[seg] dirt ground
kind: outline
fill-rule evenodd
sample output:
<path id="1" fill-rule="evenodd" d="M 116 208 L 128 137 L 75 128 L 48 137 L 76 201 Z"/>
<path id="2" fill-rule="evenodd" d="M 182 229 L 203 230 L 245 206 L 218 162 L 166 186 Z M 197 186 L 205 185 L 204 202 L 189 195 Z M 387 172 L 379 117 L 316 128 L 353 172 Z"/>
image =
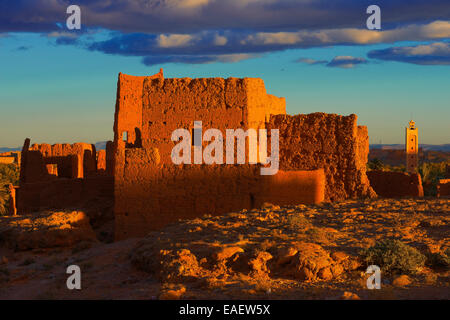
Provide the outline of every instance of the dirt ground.
<path id="1" fill-rule="evenodd" d="M 70 247 L 38 248 L 18 251 L 6 246 L 0 246 L 0 299 L 359 299 L 450 299 L 450 272 L 448 266 L 426 264 L 412 274 L 382 274 L 381 290 L 369 290 L 366 285 L 366 266 L 361 259 L 361 251 L 385 239 L 396 239 L 416 249 L 425 256 L 447 250 L 450 246 L 450 200 L 446 199 L 380 199 L 279 207 L 268 204 L 259 209 L 231 213 L 216 217 L 206 216 L 192 220 L 181 221 L 141 239 L 131 239 L 114 243 L 82 241 Z M 66 268 L 73 264 L 80 266 L 82 290 L 68 290 L 66 286 Z"/>

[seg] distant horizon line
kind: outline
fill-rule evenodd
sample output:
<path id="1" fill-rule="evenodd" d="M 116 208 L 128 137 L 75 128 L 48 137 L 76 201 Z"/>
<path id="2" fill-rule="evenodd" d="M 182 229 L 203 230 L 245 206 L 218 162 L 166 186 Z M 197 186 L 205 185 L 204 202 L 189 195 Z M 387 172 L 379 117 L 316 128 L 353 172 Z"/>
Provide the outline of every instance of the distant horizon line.
<path id="1" fill-rule="evenodd" d="M 374 149 L 385 147 L 393 147 L 392 150 L 399 149 L 406 145 L 403 143 L 369 143 L 369 148 Z M 450 151 L 450 143 L 435 144 L 425 143 L 419 144 L 419 147 L 433 147 L 435 148 L 429 150 L 440 150 L 435 147 L 445 147 L 442 151 Z M 102 141 L 98 141 L 94 143 L 84 142 L 85 143 L 94 144 L 97 150 L 105 149 L 107 141 L 113 141 L 111 140 L 104 140 Z M 22 146 L 12 147 L 0 147 L 0 153 L 15 151 L 22 151 Z M 50 145 L 59 144 L 67 144 L 65 143 L 46 143 Z M 69 144 L 74 144 L 72 143 L 66 143 Z"/>

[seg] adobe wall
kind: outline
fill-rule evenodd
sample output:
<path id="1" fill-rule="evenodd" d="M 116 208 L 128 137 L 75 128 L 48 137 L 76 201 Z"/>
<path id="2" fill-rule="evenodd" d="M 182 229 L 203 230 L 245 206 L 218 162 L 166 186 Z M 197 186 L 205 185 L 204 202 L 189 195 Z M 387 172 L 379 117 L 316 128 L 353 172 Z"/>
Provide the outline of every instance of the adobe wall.
<path id="1" fill-rule="evenodd" d="M 44 181 L 21 184 L 16 193 L 17 212 L 21 215 L 26 214 L 31 214 L 47 210 L 62 210 L 70 208 L 79 209 L 84 211 L 89 216 L 91 224 L 95 229 L 113 219 L 112 211 L 114 200 L 114 196 L 113 177 L 104 175 L 77 179 L 59 179 L 48 181 Z"/>
<path id="2" fill-rule="evenodd" d="M 356 115 L 346 117 L 321 113 L 307 115 L 289 116 L 285 114 L 285 99 L 267 94 L 262 79 L 211 78 L 207 79 L 165 79 L 161 73 L 151 77 L 135 77 L 119 74 L 115 120 L 114 163 L 114 183 L 116 239 L 140 236 L 179 219 L 193 218 L 205 214 L 215 215 L 238 210 L 255 208 L 266 202 L 278 204 L 318 203 L 324 200 L 341 200 L 349 198 L 375 196 L 366 175 L 366 164 L 369 149 L 367 127 L 357 126 Z M 254 128 L 280 129 L 280 170 L 275 176 L 260 176 L 260 165 L 173 165 L 170 155 L 175 143 L 171 141 L 172 132 L 182 127 L 192 133 L 194 121 L 202 121 L 203 132 L 210 128 L 220 129 L 225 138 L 225 129 Z"/>
<path id="3" fill-rule="evenodd" d="M 63 209 L 73 207 L 81 207 L 88 202 L 96 199 L 107 198 L 112 199 L 113 195 L 113 177 L 98 176 L 81 179 L 60 179 L 49 181 L 44 181 L 22 184 L 17 191 L 17 209 L 20 214 L 25 214 L 48 209 Z"/>
<path id="4" fill-rule="evenodd" d="M 111 163 L 112 143 L 105 153 L 104 158 L 104 170 L 98 170 L 97 155 L 94 145 L 85 143 L 65 144 L 35 144 L 30 147 L 30 139 L 27 138 L 24 143 L 20 173 L 19 186 L 16 190 L 16 199 L 18 214 L 25 214 L 50 209 L 87 208 L 86 213 L 90 214 L 94 223 L 103 219 L 111 219 L 111 213 L 103 212 L 111 209 L 113 205 L 113 196 L 114 192 L 112 175 L 108 173 L 108 157 Z"/>
<path id="5" fill-rule="evenodd" d="M 109 140 L 106 144 L 106 149 L 97 151 L 96 159 L 97 167 L 97 174 L 107 175 L 112 176 L 113 174 L 113 169 L 114 153 L 113 142 Z"/>
<path id="6" fill-rule="evenodd" d="M 409 174 L 401 172 L 392 172 L 375 170 L 373 171 L 368 171 L 367 175 L 370 181 L 371 186 L 380 197 L 390 198 L 413 197 L 422 197 L 424 196 L 421 178 L 420 174 Z"/>
<path id="7" fill-rule="evenodd" d="M 12 164 L 16 162 L 16 158 L 15 157 L 7 156 L 0 156 L 0 163 L 3 164 Z"/>
<path id="8" fill-rule="evenodd" d="M 286 172 L 279 171 L 276 176 L 261 176 L 259 165 L 184 165 L 177 166 L 160 163 L 159 151 L 155 148 L 131 148 L 125 150 L 126 160 L 123 170 L 123 179 L 115 182 L 115 239 L 119 240 L 131 237 L 138 237 L 146 235 L 149 231 L 158 229 L 179 219 L 190 219 L 208 214 L 215 215 L 259 207 L 265 202 L 269 202 L 277 204 L 320 203 L 324 198 L 324 175 L 322 170 L 307 172 L 290 171 Z"/>
<path id="9" fill-rule="evenodd" d="M 261 79 L 212 78 L 204 79 L 164 79 L 161 72 L 157 75 L 143 79 L 120 74 L 118 86 L 118 101 L 116 110 L 114 175 L 115 179 L 115 207 L 116 239 L 145 235 L 150 230 L 154 230 L 179 219 L 192 218 L 205 214 L 220 214 L 245 208 L 249 209 L 263 203 L 264 193 L 258 165 L 173 165 L 170 155 L 175 143 L 170 140 L 174 129 L 184 128 L 192 132 L 194 121 L 202 121 L 203 132 L 210 128 L 220 129 L 225 137 L 225 129 L 263 128 L 271 113 L 285 113 L 285 99 L 266 94 L 264 83 Z M 309 192 L 303 199 L 311 202 L 320 201 L 321 196 Z M 307 180 L 305 190 L 320 190 L 320 187 L 308 188 L 316 182 L 313 178 Z M 141 109 L 138 102 L 139 90 L 142 90 Z M 123 131 L 127 131 L 127 141 L 123 141 Z M 126 117 L 129 112 L 133 113 L 131 120 Z M 265 181 L 266 187 L 271 181 Z"/>
<path id="10" fill-rule="evenodd" d="M 122 133 L 127 131 L 127 139 L 130 144 L 134 144 L 136 137 L 136 133 L 135 129 L 142 129 L 142 101 L 143 83 L 146 78 L 162 78 L 163 76 L 162 68 L 158 74 L 148 77 L 129 76 L 125 74 L 119 73 L 117 88 L 117 92 L 114 127 L 114 143 L 122 143 L 123 139 Z"/>
<path id="11" fill-rule="evenodd" d="M 325 188 L 325 200 L 334 201 L 360 197 L 373 197 L 377 195 L 371 188 L 366 173 L 366 166 L 369 149 L 368 134 L 367 128 L 363 126 L 357 126 L 357 116 L 353 114 L 348 116 L 342 116 L 334 114 L 318 113 L 311 114 L 287 115 L 274 115 L 270 117 L 270 121 L 267 126 L 268 129 L 279 129 L 280 163 L 280 170 L 309 170 L 324 169 L 326 183 Z"/>
<path id="12" fill-rule="evenodd" d="M 29 139 L 26 139 L 22 153 L 21 174 L 20 183 L 40 182 L 55 179 L 56 177 L 73 178 L 81 178 L 96 174 L 97 169 L 96 154 L 95 145 L 83 143 L 67 144 L 56 144 L 52 145 L 46 144 L 35 144 L 29 147 Z M 55 164 L 52 168 L 51 164 Z"/>
<path id="13" fill-rule="evenodd" d="M 232 78 L 226 79 L 219 78 L 197 79 L 184 78 L 180 79 L 166 79 L 149 77 L 144 80 L 143 88 L 142 127 L 136 127 L 133 131 L 141 133 L 141 142 L 135 146 L 146 148 L 157 147 L 161 155 L 161 163 L 172 164 L 170 156 L 174 144 L 171 140 L 171 133 L 178 128 L 183 128 L 192 132 L 194 121 L 202 121 L 203 132 L 210 128 L 220 129 L 225 137 L 225 129 L 233 129 L 264 128 L 266 119 L 272 114 L 285 113 L 285 99 L 275 97 L 266 93 L 264 82 L 260 79 L 247 78 L 243 79 Z M 123 121 L 119 118 L 119 123 Z"/>
<path id="14" fill-rule="evenodd" d="M 12 151 L 10 152 L 0 153 L 0 163 L 5 164 L 10 164 L 15 163 L 20 166 L 21 160 L 21 153 L 16 151 Z"/>
<path id="15" fill-rule="evenodd" d="M 439 198 L 443 198 L 450 197 L 450 179 L 440 179 L 438 184 L 437 187 L 437 197 Z M 448 167 L 447 168 L 448 170 Z"/>
<path id="16" fill-rule="evenodd" d="M 260 181 L 260 197 L 257 205 L 267 202 L 279 205 L 317 204 L 323 202 L 325 198 L 326 177 L 323 169 L 316 169 L 318 170 L 302 171 L 280 171 L 275 175 L 261 176 Z"/>

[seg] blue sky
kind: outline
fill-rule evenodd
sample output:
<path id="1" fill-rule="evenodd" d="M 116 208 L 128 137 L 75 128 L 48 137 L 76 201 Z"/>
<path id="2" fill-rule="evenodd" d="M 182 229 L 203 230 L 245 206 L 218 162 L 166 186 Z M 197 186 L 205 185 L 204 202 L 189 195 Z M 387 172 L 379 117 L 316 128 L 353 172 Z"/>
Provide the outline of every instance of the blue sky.
<path id="1" fill-rule="evenodd" d="M 405 127 L 412 115 L 419 128 L 420 142 L 434 144 L 450 143 L 450 4 L 446 1 L 378 1 L 382 14 L 382 31 L 370 31 L 365 28 L 367 1 L 335 1 L 333 9 L 323 1 L 261 0 L 177 0 L 132 2 L 125 0 L 103 2 L 97 1 L 79 1 L 82 14 L 82 30 L 68 31 L 65 27 L 67 0 L 0 1 L 0 147 L 20 147 L 26 137 L 32 138 L 32 143 L 93 142 L 112 139 L 117 76 L 119 72 L 135 75 L 151 75 L 164 68 L 165 77 L 259 77 L 264 80 L 269 93 L 286 97 L 288 114 L 326 112 L 346 115 L 356 113 L 359 124 L 368 126 L 371 143 L 403 143 Z"/>

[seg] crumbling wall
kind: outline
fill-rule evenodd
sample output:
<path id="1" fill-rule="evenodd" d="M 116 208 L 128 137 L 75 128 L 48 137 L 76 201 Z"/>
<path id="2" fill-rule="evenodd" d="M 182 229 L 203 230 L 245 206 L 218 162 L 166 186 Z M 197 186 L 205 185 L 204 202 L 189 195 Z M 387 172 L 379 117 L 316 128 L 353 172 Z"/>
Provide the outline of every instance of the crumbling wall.
<path id="1" fill-rule="evenodd" d="M 97 163 L 97 171 L 100 172 L 106 172 L 106 150 L 101 150 L 97 151 L 96 159 Z"/>
<path id="2" fill-rule="evenodd" d="M 369 151 L 367 127 L 357 126 L 357 116 L 353 114 L 349 116 L 342 116 L 334 114 L 313 113 L 311 114 L 301 114 L 293 116 L 287 115 L 272 115 L 268 124 L 267 129 L 279 129 L 280 169 L 285 170 L 311 170 L 324 169 L 326 183 L 325 188 L 325 199 L 333 201 L 359 197 L 372 197 L 377 195 L 371 188 L 366 173 L 367 156 Z"/>
<path id="3" fill-rule="evenodd" d="M 450 179 L 440 179 L 438 184 L 437 187 L 437 197 L 439 198 L 443 198 L 450 197 Z M 450 167 L 447 167 L 447 171 L 448 169 Z"/>
<path id="4" fill-rule="evenodd" d="M 97 151 L 96 159 L 97 165 L 97 174 L 112 176 L 113 176 L 113 169 L 114 153 L 113 142 L 111 141 L 107 141 L 105 150 L 101 150 Z"/>
<path id="5" fill-rule="evenodd" d="M 90 202 L 94 206 L 96 205 L 95 201 L 100 202 L 104 199 L 112 200 L 113 194 L 113 181 L 112 177 L 102 176 L 97 176 L 81 179 L 60 179 L 48 181 L 43 181 L 21 184 L 17 194 L 17 209 L 20 214 L 26 214 L 40 211 L 48 209 L 62 209 L 75 207 L 80 208 Z"/>
<path id="6" fill-rule="evenodd" d="M 94 175 L 97 171 L 97 167 L 95 145 L 83 143 L 67 144 L 56 144 L 52 145 L 46 144 L 35 144 L 29 147 L 29 140 L 26 140 L 22 154 L 23 160 L 21 166 L 21 183 L 40 182 L 54 179 L 57 177 L 72 178 L 81 178 Z"/>
<path id="7" fill-rule="evenodd" d="M 206 79 L 164 79 L 162 72 L 151 77 L 134 77 L 120 74 L 116 107 L 114 153 L 114 180 L 116 239 L 143 235 L 178 219 L 192 218 L 205 214 L 220 214 L 237 210 L 254 208 L 267 201 L 277 204 L 317 203 L 325 200 L 341 200 L 349 198 L 375 196 L 366 175 L 366 166 L 368 151 L 368 135 L 366 127 L 358 127 L 355 114 L 347 117 L 322 113 L 293 116 L 285 115 L 285 100 L 268 94 L 261 79 L 212 78 Z M 172 132 L 182 127 L 193 133 L 194 121 L 202 121 L 203 132 L 211 128 L 219 129 L 225 138 L 225 129 L 252 128 L 280 129 L 280 170 L 275 176 L 260 176 L 260 165 L 215 165 L 197 164 L 173 165 L 170 154 L 176 142 L 171 141 Z M 195 147 L 191 146 L 191 156 Z M 204 141 L 203 148 L 209 143 Z"/>
<path id="8" fill-rule="evenodd" d="M 279 171 L 276 175 L 261 176 L 259 183 L 259 188 L 257 205 L 267 202 L 279 205 L 315 204 L 320 203 L 325 200 L 325 195 L 326 177 L 323 169 L 317 169 L 319 170 L 301 171 Z"/>
<path id="9" fill-rule="evenodd" d="M 105 170 L 98 170 L 95 146 L 90 144 L 83 143 L 67 144 L 36 144 L 30 147 L 30 139 L 26 139 L 22 152 L 22 162 L 20 168 L 20 185 L 17 189 L 16 200 L 18 214 L 24 214 L 33 213 L 48 209 L 57 210 L 63 210 L 69 208 L 86 208 L 86 213 L 92 218 L 91 222 L 98 225 L 112 220 L 113 194 L 113 179 L 112 174 L 108 174 L 108 156 L 111 168 L 112 149 L 110 141 L 109 153 L 107 148 L 104 156 Z"/>
<path id="10" fill-rule="evenodd" d="M 10 164 L 14 163 L 20 166 L 21 160 L 21 153 L 16 151 L 12 151 L 10 152 L 0 153 L 0 163 L 5 164 Z"/>
<path id="11" fill-rule="evenodd" d="M 264 128 L 266 120 L 271 113 L 285 113 L 285 100 L 267 94 L 262 80 L 258 79 L 215 78 L 203 79 L 164 79 L 161 72 L 157 75 L 143 79 L 130 76 L 119 75 L 115 130 L 115 157 L 114 161 L 115 195 L 116 239 L 142 235 L 182 218 L 192 218 L 205 214 L 221 214 L 235 210 L 248 209 L 252 208 L 262 201 L 261 177 L 258 165 L 173 165 L 171 157 L 171 151 L 175 144 L 171 139 L 172 131 L 183 128 L 192 132 L 195 121 L 202 121 L 203 132 L 210 128 L 220 129 L 225 138 L 225 129 L 233 129 Z M 126 141 L 122 141 L 124 131 L 127 131 Z M 139 107 L 139 89 L 142 99 Z M 131 113 L 131 120 L 126 117 Z M 312 196 L 313 201 L 318 197 Z"/>
<path id="12" fill-rule="evenodd" d="M 413 197 L 422 197 L 424 196 L 421 178 L 420 174 L 415 173 L 413 174 L 409 174 L 401 172 L 394 172 L 374 170 L 375 171 L 368 171 L 367 175 L 370 181 L 371 186 L 380 197 L 390 198 Z"/>

